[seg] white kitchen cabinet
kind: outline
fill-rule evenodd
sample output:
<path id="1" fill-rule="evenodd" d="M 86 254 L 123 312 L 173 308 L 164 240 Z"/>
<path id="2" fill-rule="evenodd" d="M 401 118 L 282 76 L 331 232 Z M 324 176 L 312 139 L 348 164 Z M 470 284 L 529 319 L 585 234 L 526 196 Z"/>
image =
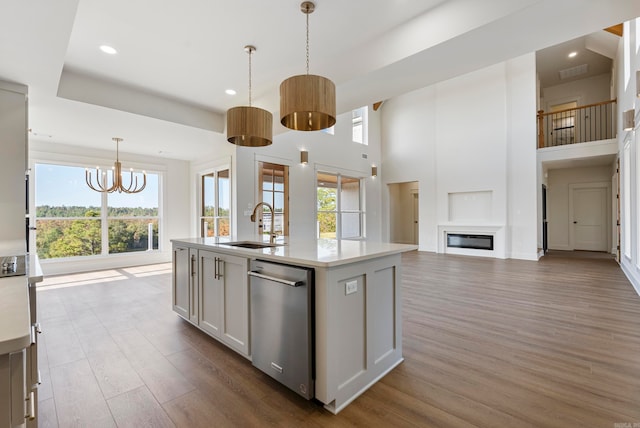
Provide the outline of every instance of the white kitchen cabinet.
<path id="1" fill-rule="evenodd" d="M 7 191 L 3 192 L 3 199 L 0 205 L 0 241 L 6 242 L 10 241 L 14 242 L 25 241 L 25 206 L 26 196 L 25 175 L 27 168 L 27 116 L 27 87 L 15 83 L 0 81 L 0 140 L 2 148 L 2 156 L 0 156 L 0 180 Z"/>
<path id="2" fill-rule="evenodd" d="M 198 285 L 197 281 L 198 275 L 198 250 L 183 246 L 173 245 L 173 278 L 172 280 L 173 310 L 181 316 L 192 323 L 198 326 Z"/>
<path id="3" fill-rule="evenodd" d="M 173 251 L 174 270 L 173 275 L 173 308 L 176 313 L 188 320 L 205 332 L 245 356 L 250 356 L 249 338 L 248 259 L 231 255 L 192 248 L 174 244 Z"/>

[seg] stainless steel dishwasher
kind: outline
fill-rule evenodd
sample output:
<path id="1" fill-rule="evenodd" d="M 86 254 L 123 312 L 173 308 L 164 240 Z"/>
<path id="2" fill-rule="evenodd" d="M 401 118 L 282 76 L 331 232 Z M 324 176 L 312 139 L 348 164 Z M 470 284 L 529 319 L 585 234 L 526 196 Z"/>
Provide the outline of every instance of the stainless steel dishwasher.
<path id="1" fill-rule="evenodd" d="M 250 265 L 251 325 L 251 346 L 252 364 L 259 369 L 307 399 L 314 397 L 314 282 L 314 269 L 299 267 L 258 260 L 253 260 Z"/>

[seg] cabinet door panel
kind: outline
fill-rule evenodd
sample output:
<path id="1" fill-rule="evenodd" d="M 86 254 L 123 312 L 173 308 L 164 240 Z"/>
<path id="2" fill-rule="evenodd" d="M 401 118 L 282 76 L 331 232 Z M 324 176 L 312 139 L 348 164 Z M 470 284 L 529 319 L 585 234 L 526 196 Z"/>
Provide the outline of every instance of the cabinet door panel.
<path id="1" fill-rule="evenodd" d="M 246 258 L 224 255 L 222 258 L 224 262 L 223 275 L 222 279 L 224 284 L 224 329 L 222 338 L 225 343 L 237 350 L 247 355 L 249 354 L 249 340 L 248 285 L 248 261 Z"/>
<path id="2" fill-rule="evenodd" d="M 184 318 L 189 319 L 189 300 L 190 302 L 189 292 L 191 276 L 190 268 L 189 251 L 187 248 L 179 247 L 174 247 L 173 252 L 173 310 Z"/>
<path id="3" fill-rule="evenodd" d="M 219 263 L 217 254 L 207 251 L 199 250 L 199 294 L 200 302 L 199 327 L 214 337 L 220 337 L 221 333 L 222 315 L 222 282 L 216 278 L 216 274 Z"/>
<path id="4" fill-rule="evenodd" d="M 189 279 L 189 319 L 192 323 L 197 325 L 199 322 L 199 285 L 198 281 L 199 275 L 199 265 L 198 258 L 199 250 L 191 248 L 189 250 L 189 270 L 190 274 Z"/>

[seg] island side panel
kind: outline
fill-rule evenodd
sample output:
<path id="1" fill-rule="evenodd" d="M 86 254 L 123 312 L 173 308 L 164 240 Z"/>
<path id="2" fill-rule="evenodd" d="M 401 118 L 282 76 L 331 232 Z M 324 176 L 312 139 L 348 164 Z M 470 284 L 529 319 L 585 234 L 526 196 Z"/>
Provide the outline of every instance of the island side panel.
<path id="1" fill-rule="evenodd" d="M 397 254 L 331 268 L 316 268 L 316 398 L 325 404 L 327 409 L 335 413 L 339 411 L 402 361 L 402 345 L 400 279 L 401 257 Z"/>

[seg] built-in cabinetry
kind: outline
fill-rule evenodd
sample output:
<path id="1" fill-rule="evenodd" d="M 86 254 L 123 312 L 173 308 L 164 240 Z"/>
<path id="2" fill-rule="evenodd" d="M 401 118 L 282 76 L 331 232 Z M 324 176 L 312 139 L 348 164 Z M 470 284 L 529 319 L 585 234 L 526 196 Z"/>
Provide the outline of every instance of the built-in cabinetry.
<path id="1" fill-rule="evenodd" d="M 248 258 L 189 247 L 173 243 L 173 308 L 175 312 L 211 336 L 247 357 L 250 355 L 249 343 L 248 266 Z"/>

